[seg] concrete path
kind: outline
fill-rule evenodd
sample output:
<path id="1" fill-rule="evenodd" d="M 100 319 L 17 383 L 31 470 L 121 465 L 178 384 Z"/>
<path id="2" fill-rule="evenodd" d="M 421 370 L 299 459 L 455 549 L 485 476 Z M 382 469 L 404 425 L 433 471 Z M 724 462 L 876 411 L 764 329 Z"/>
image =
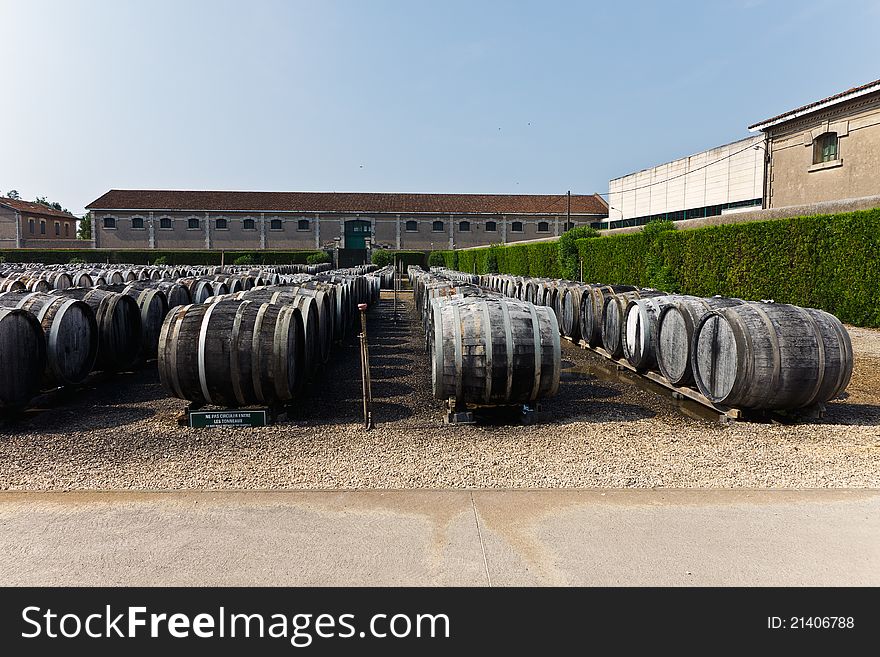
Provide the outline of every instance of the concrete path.
<path id="1" fill-rule="evenodd" d="M 433 491 L 98 493 L 0 493 L 0 585 L 590 585 L 880 585 L 880 491 L 569 491 Z"/>

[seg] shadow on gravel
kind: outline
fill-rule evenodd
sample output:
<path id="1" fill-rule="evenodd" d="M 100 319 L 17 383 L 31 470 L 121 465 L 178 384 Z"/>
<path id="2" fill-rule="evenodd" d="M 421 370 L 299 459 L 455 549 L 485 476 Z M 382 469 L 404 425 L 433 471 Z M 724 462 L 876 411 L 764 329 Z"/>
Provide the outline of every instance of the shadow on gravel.
<path id="1" fill-rule="evenodd" d="M 0 434 L 14 434 L 27 432 L 50 433 L 63 433 L 71 431 L 82 432 L 121 427 L 138 422 L 156 415 L 155 409 L 125 406 L 104 406 L 99 409 L 100 413 L 90 412 L 80 409 L 54 408 L 30 408 L 13 417 L 5 418 Z"/>
<path id="2" fill-rule="evenodd" d="M 397 421 L 412 417 L 413 411 L 405 405 L 391 402 L 374 401 L 372 405 L 372 416 L 374 423 L 378 424 Z"/>
<path id="3" fill-rule="evenodd" d="M 855 404 L 842 401 L 828 404 L 826 408 L 826 414 L 825 418 L 817 423 L 828 424 L 837 424 L 859 426 L 880 426 L 880 406 L 867 404 Z"/>
<path id="4" fill-rule="evenodd" d="M 398 346 L 406 344 L 407 340 L 402 337 L 392 337 L 372 338 L 370 340 L 370 347 L 371 355 L 374 347 L 387 347 Z"/>
<path id="5" fill-rule="evenodd" d="M 411 395 L 414 391 L 413 387 L 408 384 L 395 381 L 388 381 L 382 380 L 376 382 L 372 387 L 373 398 L 391 398 Z"/>
<path id="6" fill-rule="evenodd" d="M 406 376 L 410 373 L 407 370 L 399 368 L 387 367 L 372 365 L 371 368 L 371 379 L 375 381 L 378 380 L 383 380 L 401 378 Z"/>
<path id="7" fill-rule="evenodd" d="M 414 359 L 403 356 L 399 356 L 395 351 L 389 351 L 388 353 L 376 354 L 371 350 L 370 356 L 371 358 L 371 367 L 377 368 L 388 367 L 399 367 L 412 365 Z"/>

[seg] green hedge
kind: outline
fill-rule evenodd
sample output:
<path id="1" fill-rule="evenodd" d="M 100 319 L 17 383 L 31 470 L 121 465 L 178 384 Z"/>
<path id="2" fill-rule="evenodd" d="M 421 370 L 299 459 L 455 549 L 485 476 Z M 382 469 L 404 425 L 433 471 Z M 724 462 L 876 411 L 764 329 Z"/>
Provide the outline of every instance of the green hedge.
<path id="1" fill-rule="evenodd" d="M 146 264 L 154 262 L 157 257 L 164 257 L 167 264 L 174 265 L 220 265 L 222 253 L 218 250 L 120 250 L 98 249 L 61 249 L 45 250 L 23 249 L 0 250 L 0 257 L 9 263 L 18 262 L 36 262 L 50 264 L 68 264 L 73 257 L 91 263 L 132 264 Z M 324 252 L 315 250 L 303 251 L 258 251 L 225 251 L 223 256 L 225 263 L 230 264 L 237 258 L 251 254 L 256 264 L 305 264 L 308 256 Z"/>
<path id="2" fill-rule="evenodd" d="M 584 279 L 593 282 L 646 285 L 699 296 L 724 295 L 753 300 L 762 299 L 824 309 L 846 322 L 861 326 L 880 326 L 880 212 L 879 208 L 867 211 L 724 225 L 688 230 L 662 232 L 650 237 L 643 232 L 579 240 L 578 247 L 584 266 Z"/>
<path id="3" fill-rule="evenodd" d="M 528 244 L 496 245 L 483 248 L 458 251 L 455 269 L 465 272 L 479 274 L 492 273 L 505 273 L 524 276 L 558 278 L 562 276 L 558 255 L 558 241 Z M 453 259 L 448 250 L 443 252 L 448 267 Z"/>

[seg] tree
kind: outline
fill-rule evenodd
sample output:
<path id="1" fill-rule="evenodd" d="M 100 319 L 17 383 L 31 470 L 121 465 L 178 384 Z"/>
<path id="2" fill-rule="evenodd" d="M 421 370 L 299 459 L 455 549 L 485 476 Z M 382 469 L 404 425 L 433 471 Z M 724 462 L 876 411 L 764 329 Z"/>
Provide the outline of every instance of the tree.
<path id="1" fill-rule="evenodd" d="M 328 263 L 330 262 L 330 256 L 324 251 L 318 251 L 317 253 L 311 254 L 306 257 L 306 263 L 310 265 L 314 265 Z"/>
<path id="2" fill-rule="evenodd" d="M 63 212 L 70 212 L 65 208 L 63 208 L 61 204 L 57 202 L 50 201 L 45 197 L 36 197 L 35 202 L 51 209 Z"/>
<path id="3" fill-rule="evenodd" d="M 91 240 L 92 236 L 91 215 L 90 213 L 86 213 L 78 222 L 77 239 L 84 240 Z"/>
<path id="4" fill-rule="evenodd" d="M 382 249 L 384 250 L 378 250 L 373 253 L 371 258 L 372 264 L 373 264 L 379 267 L 384 267 L 393 263 L 393 256 L 390 251 Z"/>
<path id="5" fill-rule="evenodd" d="M 20 200 L 20 195 L 18 191 L 13 189 L 14 190 L 9 190 L 7 193 L 7 197 L 11 199 Z"/>
<path id="6" fill-rule="evenodd" d="M 581 226 L 566 231 L 560 238 L 558 242 L 558 258 L 561 268 L 561 272 L 564 278 L 570 280 L 578 280 L 579 274 L 579 254 L 575 240 L 596 237 L 600 234 L 593 228 L 586 226 Z"/>

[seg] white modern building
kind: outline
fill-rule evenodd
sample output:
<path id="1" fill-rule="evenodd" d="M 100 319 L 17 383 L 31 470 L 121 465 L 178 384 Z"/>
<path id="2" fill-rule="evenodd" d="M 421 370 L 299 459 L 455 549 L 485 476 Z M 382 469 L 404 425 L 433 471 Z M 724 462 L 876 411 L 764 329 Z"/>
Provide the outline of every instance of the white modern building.
<path id="1" fill-rule="evenodd" d="M 593 224 L 596 228 L 614 228 L 642 225 L 653 219 L 681 220 L 708 217 L 762 207 L 765 145 L 763 135 L 757 135 L 614 179 L 609 182 L 609 219 Z"/>

